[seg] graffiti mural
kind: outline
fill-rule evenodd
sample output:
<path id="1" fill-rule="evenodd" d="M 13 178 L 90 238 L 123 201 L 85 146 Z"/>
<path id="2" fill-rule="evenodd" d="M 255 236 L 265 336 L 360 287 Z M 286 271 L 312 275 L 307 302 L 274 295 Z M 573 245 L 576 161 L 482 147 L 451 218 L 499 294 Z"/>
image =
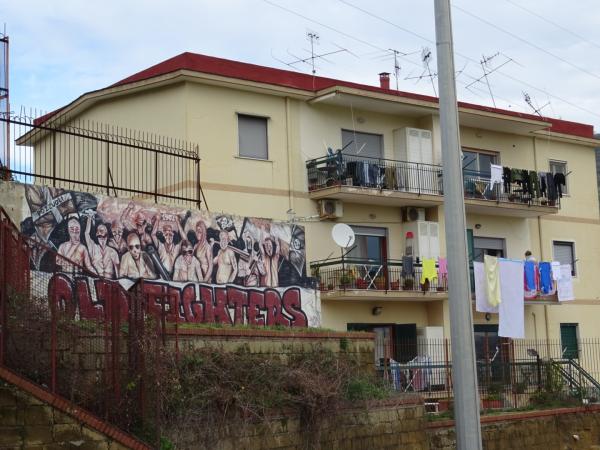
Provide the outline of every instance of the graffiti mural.
<path id="1" fill-rule="evenodd" d="M 32 269 L 41 273 L 59 274 L 70 283 L 73 292 L 78 292 L 72 262 L 102 279 L 117 280 L 124 286 L 130 286 L 134 280 L 144 279 L 143 286 L 154 286 L 180 293 L 179 309 L 183 320 L 205 322 L 214 319 L 230 323 L 252 323 L 258 315 L 261 324 L 286 324 L 290 326 L 314 326 L 318 316 L 304 310 L 304 297 L 315 297 L 311 281 L 306 275 L 305 234 L 302 226 L 263 219 L 187 210 L 41 186 L 23 185 L 30 216 L 21 222 L 21 231 L 35 241 L 46 245 L 32 246 Z M 96 283 L 86 282 L 96 287 L 87 290 L 98 300 Z M 227 319 L 221 309 L 227 309 Z M 48 280 L 49 290 L 54 285 Z"/>

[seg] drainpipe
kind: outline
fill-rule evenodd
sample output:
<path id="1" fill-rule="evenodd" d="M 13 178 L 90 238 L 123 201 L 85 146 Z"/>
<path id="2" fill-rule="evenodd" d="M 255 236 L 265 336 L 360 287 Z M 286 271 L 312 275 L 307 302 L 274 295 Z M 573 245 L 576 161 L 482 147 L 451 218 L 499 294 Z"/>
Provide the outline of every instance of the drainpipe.
<path id="1" fill-rule="evenodd" d="M 290 210 L 294 210 L 293 186 L 293 182 L 292 155 L 291 156 L 292 150 L 291 122 L 290 113 L 290 98 L 286 96 L 285 101 L 286 129 L 286 152 L 287 156 L 288 176 L 288 206 Z"/>
<path id="2" fill-rule="evenodd" d="M 546 347 L 547 355 L 550 356 L 549 330 L 548 305 L 544 305 L 544 313 L 545 331 Z M 542 235 L 542 231 L 541 218 L 539 215 L 537 218 L 538 233 L 540 253 L 540 261 L 544 261 L 544 249 Z M 534 170 L 538 171 L 537 158 L 537 137 L 534 136 L 533 139 L 534 164 Z"/>

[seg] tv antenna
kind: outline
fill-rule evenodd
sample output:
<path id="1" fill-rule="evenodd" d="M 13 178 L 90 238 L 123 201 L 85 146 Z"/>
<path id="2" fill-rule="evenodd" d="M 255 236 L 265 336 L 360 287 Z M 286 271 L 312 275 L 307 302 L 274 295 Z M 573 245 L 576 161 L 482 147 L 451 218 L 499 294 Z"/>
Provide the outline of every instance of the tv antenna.
<path id="1" fill-rule="evenodd" d="M 394 61 L 394 72 L 396 83 L 396 90 L 399 90 L 399 85 L 398 81 L 399 79 L 399 75 L 401 68 L 398 61 L 398 55 L 403 54 L 401 55 L 405 55 L 405 54 L 396 49 L 394 49 L 390 48 L 389 51 L 393 53 Z"/>
<path id="2" fill-rule="evenodd" d="M 530 95 L 526 92 L 523 91 L 522 94 L 525 101 L 532 109 L 534 113 L 541 117 L 543 117 L 541 113 L 542 109 L 549 105 L 551 103 L 549 102 L 540 107 L 536 107 L 533 102 Z"/>
<path id="3" fill-rule="evenodd" d="M 483 55 L 480 63 L 483 73 L 483 75 L 470 83 L 466 87 L 468 90 L 471 86 L 484 80 L 488 89 L 494 107 L 497 107 L 495 100 L 489 80 L 489 76 L 493 73 L 501 68 L 511 62 L 516 62 L 511 58 L 505 55 L 500 52 L 496 52 L 496 53 L 489 56 Z M 491 62 L 499 56 L 503 56 L 507 59 L 500 64 L 494 67 L 493 68 Z"/>
<path id="4" fill-rule="evenodd" d="M 432 59 L 432 54 L 431 50 L 427 47 L 423 47 L 421 51 L 421 59 L 423 66 L 423 70 L 421 75 L 413 77 L 406 77 L 405 80 L 417 79 L 417 82 L 425 78 L 429 78 L 432 86 L 433 91 L 435 96 L 437 96 L 437 91 L 435 87 L 434 78 L 437 78 L 437 73 L 432 73 L 430 67 L 430 63 Z"/>
<path id="5" fill-rule="evenodd" d="M 287 62 L 277 58 L 272 54 L 273 58 L 283 64 L 296 69 L 295 65 L 302 63 L 309 65 L 311 68 L 312 75 L 315 76 L 318 68 L 314 61 L 321 59 L 331 63 L 333 62 L 325 58 L 327 56 L 344 52 L 352 54 L 349 50 L 334 43 L 338 50 L 334 50 L 320 54 L 315 54 L 315 45 L 318 45 L 320 41 L 320 36 L 315 32 L 308 31 L 306 35 L 307 38 L 310 42 L 310 51 L 310 56 L 304 58 L 294 55 L 288 49 L 287 53 L 295 59 Z"/>

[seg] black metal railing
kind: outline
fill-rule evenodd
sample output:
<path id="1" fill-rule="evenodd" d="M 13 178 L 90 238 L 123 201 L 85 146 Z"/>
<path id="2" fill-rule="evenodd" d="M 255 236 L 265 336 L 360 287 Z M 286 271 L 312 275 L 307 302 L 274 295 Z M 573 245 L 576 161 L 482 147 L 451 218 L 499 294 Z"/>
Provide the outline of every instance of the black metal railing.
<path id="1" fill-rule="evenodd" d="M 171 202 L 200 206 L 202 195 L 200 184 L 200 160 L 197 146 L 189 142 L 125 128 L 61 116 L 55 117 L 48 115 L 35 118 L 36 114 L 32 112 L 28 114 L 14 115 L 0 114 L 0 125 L 11 138 L 11 142 L 1 145 L 10 147 L 3 150 L 2 154 L 10 152 L 10 166 L 4 177 L 25 183 L 42 184 L 72 190 L 92 190 L 114 196 L 137 196 L 154 200 L 167 199 Z"/>
<path id="2" fill-rule="evenodd" d="M 351 186 L 420 194 L 443 195 L 442 177 L 443 178 L 442 166 L 378 158 L 349 155 L 338 152 L 332 155 L 306 161 L 309 191 L 335 186 Z M 560 198 L 554 194 L 544 193 L 514 182 L 491 183 L 490 172 L 483 172 L 464 170 L 463 175 L 464 194 L 466 199 L 475 199 L 506 203 L 522 204 L 532 206 L 560 207 Z"/>
<path id="3" fill-rule="evenodd" d="M 382 189 L 420 194 L 441 195 L 442 191 L 441 166 L 377 158 L 348 155 L 339 152 L 333 155 L 310 160 L 306 164 L 308 176 L 308 185 L 309 191 L 340 185 Z"/>
<path id="4" fill-rule="evenodd" d="M 482 172 L 467 170 L 463 170 L 463 181 L 465 198 L 473 199 L 486 200 L 497 202 L 521 204 L 532 206 L 543 206 L 559 208 L 560 204 L 560 197 L 549 195 L 544 196 L 540 193 L 533 192 L 522 184 L 507 182 L 491 183 L 491 176 L 489 172 Z"/>
<path id="5" fill-rule="evenodd" d="M 476 362 L 479 393 L 483 408 L 520 408 L 530 406 L 556 406 L 560 404 L 600 403 L 600 339 L 578 339 L 574 358 L 566 358 L 568 353 L 560 340 L 514 340 L 490 336 L 483 338 L 476 336 Z M 396 390 L 406 392 L 420 392 L 426 399 L 426 403 L 435 404 L 440 410 L 444 410 L 444 403 L 451 402 L 453 395 L 451 344 L 450 339 L 429 339 L 422 337 L 411 339 L 398 339 L 391 333 L 376 333 L 375 346 L 375 362 L 381 376 Z"/>
<path id="6" fill-rule="evenodd" d="M 382 261 L 354 258 L 345 258 L 344 261 L 337 259 L 310 262 L 312 276 L 318 280 L 320 291 L 336 290 L 365 289 L 373 290 L 427 292 L 447 291 L 447 275 L 441 275 L 436 278 L 428 279 L 422 279 L 423 270 L 421 261 L 415 260 L 411 267 L 403 265 L 402 260 L 388 260 Z"/>

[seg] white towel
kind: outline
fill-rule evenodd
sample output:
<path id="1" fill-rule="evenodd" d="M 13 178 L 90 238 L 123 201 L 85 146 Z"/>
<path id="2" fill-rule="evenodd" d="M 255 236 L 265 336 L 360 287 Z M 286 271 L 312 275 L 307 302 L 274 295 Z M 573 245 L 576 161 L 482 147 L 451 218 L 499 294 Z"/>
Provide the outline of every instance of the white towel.
<path id="1" fill-rule="evenodd" d="M 572 270 L 570 264 L 565 264 L 560 266 L 560 277 L 558 281 L 558 300 L 562 302 L 567 301 L 571 301 L 575 299 L 573 290 L 572 277 Z"/>
<path id="2" fill-rule="evenodd" d="M 560 265 L 561 265 L 559 261 L 552 261 L 551 263 L 551 267 L 552 279 L 557 282 L 560 278 Z"/>
<path id="3" fill-rule="evenodd" d="M 502 181 L 503 167 L 499 165 L 491 164 L 491 172 L 489 188 L 493 190 L 495 183 L 500 183 L 501 187 L 501 193 L 502 191 L 503 185 Z"/>
<path id="4" fill-rule="evenodd" d="M 487 286 L 484 264 L 480 262 L 473 262 L 474 272 L 475 293 L 476 303 L 476 311 L 484 313 L 498 313 L 498 307 L 489 305 L 486 284 Z"/>
<path id="5" fill-rule="evenodd" d="M 499 307 L 499 336 L 514 338 L 525 338 L 524 313 L 524 262 L 504 259 L 499 259 L 499 270 L 501 301 Z"/>

